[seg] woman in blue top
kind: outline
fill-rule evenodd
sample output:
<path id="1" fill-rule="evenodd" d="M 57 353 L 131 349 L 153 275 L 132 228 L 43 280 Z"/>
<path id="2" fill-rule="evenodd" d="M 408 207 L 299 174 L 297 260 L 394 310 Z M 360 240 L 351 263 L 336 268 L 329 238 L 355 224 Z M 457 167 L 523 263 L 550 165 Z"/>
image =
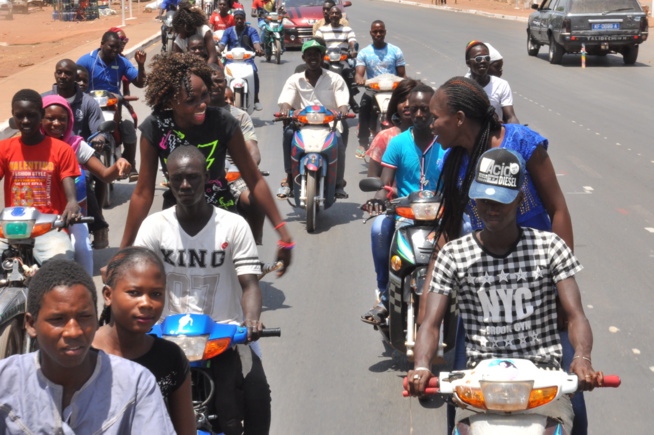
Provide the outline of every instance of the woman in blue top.
<path id="1" fill-rule="evenodd" d="M 433 117 L 432 127 L 442 148 L 446 150 L 441 175 L 443 189 L 442 218 L 439 239 L 443 242 L 455 239 L 462 235 L 464 220 L 469 221 L 472 230 L 482 229 L 483 224 L 479 218 L 475 201 L 469 198 L 467 193 L 473 178 L 478 159 L 487 149 L 501 147 L 518 152 L 526 162 L 525 180 L 521 188 L 524 199 L 518 211 L 517 221 L 519 225 L 553 232 L 560 236 L 572 250 L 574 246 L 571 218 L 551 160 L 547 152 L 548 142 L 544 137 L 524 126 L 516 124 L 502 124 L 496 120 L 486 92 L 475 81 L 462 77 L 454 77 L 440 87 L 430 102 L 430 110 Z M 582 394 L 577 394 L 573 400 L 575 415 L 573 435 L 585 434 L 587 425 L 585 406 Z M 563 351 L 562 367 L 568 371 L 573 355 L 573 351 L 566 332 L 561 332 Z M 459 353 L 455 358 L 455 367 L 465 366 L 465 351 L 462 359 Z M 565 324 L 565 319 L 559 318 L 560 327 Z M 434 254 L 429 271 L 433 270 Z M 457 333 L 457 339 L 463 338 L 463 334 Z M 465 350 L 457 342 L 457 349 Z M 420 322 L 423 316 L 421 303 Z M 431 275 L 424 282 L 431 282 Z"/>

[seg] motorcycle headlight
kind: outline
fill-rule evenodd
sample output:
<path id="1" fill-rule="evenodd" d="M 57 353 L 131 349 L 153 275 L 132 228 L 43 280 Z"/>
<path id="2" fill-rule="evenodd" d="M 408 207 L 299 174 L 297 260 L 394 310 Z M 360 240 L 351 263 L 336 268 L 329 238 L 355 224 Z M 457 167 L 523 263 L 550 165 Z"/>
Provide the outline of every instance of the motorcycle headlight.
<path id="1" fill-rule="evenodd" d="M 422 267 L 417 269 L 411 273 L 410 282 L 410 286 L 414 293 L 418 295 L 422 295 L 423 290 L 426 277 L 427 273 L 427 267 Z"/>
<path id="2" fill-rule="evenodd" d="M 341 60 L 341 54 L 340 52 L 332 51 L 333 52 L 329 52 L 327 56 L 329 61 L 333 62 L 337 62 Z"/>
<path id="3" fill-rule="evenodd" d="M 202 360 L 205 353 L 205 349 L 209 336 L 207 333 L 206 335 L 192 336 L 178 335 L 176 336 L 166 335 L 162 337 L 176 344 L 182 349 L 190 362 Z"/>
<path id="4" fill-rule="evenodd" d="M 9 239 L 28 238 L 30 237 L 35 221 L 33 220 L 26 220 L 28 221 L 8 222 L 2 221 L 1 226 L 1 232 L 0 237 Z"/>
<path id="5" fill-rule="evenodd" d="M 434 220 L 437 218 L 437 214 L 440 207 L 440 202 L 433 202 L 429 203 L 425 203 L 411 204 L 411 208 L 413 212 L 414 219 L 419 220 Z"/>
<path id="6" fill-rule="evenodd" d="M 533 389 L 533 381 L 501 382 L 479 381 L 480 388 L 468 386 L 457 386 L 455 390 L 458 397 L 461 401 L 478 409 L 485 409 L 494 411 L 511 412 L 521 411 L 541 406 L 553 400 L 557 397 L 558 387 L 549 387 Z"/>
<path id="7" fill-rule="evenodd" d="M 282 23 L 283 27 L 295 27 L 295 25 L 291 20 L 287 18 L 283 18 Z"/>

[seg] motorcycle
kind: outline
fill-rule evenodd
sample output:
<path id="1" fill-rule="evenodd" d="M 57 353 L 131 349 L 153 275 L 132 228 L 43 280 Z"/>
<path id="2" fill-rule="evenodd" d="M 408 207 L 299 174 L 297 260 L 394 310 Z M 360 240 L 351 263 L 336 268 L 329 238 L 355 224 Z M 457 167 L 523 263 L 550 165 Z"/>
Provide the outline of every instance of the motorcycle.
<path id="1" fill-rule="evenodd" d="M 453 435 L 466 434 L 540 435 L 547 434 L 566 434 L 561 422 L 537 413 L 538 408 L 554 402 L 564 395 L 574 394 L 578 388 L 578 379 L 576 375 L 567 373 L 562 370 L 545 370 L 539 368 L 529 360 L 514 358 L 484 359 L 474 369 L 440 373 L 440 377 L 431 377 L 425 394 L 440 394 L 458 406 L 473 411 L 475 414 L 467 420 L 463 419 L 453 431 Z M 595 387 L 610 387 L 617 388 L 621 382 L 619 376 L 605 375 L 603 384 Z M 408 379 L 404 378 L 404 397 L 408 396 Z"/>
<path id="2" fill-rule="evenodd" d="M 123 96 L 119 94 L 114 94 L 105 90 L 95 90 L 88 93 L 93 97 L 100 107 L 105 121 L 111 121 L 115 122 L 112 134 L 99 152 L 101 161 L 105 167 L 111 167 L 121 156 L 120 146 L 123 144 L 119 126 L 122 121 L 122 107 L 125 106 L 128 110 L 133 120 L 136 128 L 139 119 L 129 101 L 136 101 L 139 97 Z M 105 208 L 109 208 L 111 204 L 111 194 L 113 190 L 113 183 L 103 183 L 96 179 L 96 192 L 98 195 L 98 201 L 101 207 Z"/>
<path id="3" fill-rule="evenodd" d="M 172 23 L 175 12 L 174 10 L 168 10 L 165 15 L 161 16 L 162 25 L 161 30 L 161 42 L 162 40 L 161 54 L 172 53 L 173 49 L 173 45 L 176 35 L 174 31 Z"/>
<path id="4" fill-rule="evenodd" d="M 224 56 L 227 61 L 225 65 L 225 74 L 227 82 L 227 86 L 232 90 L 234 98 L 234 106 L 251 114 L 255 111 L 254 72 L 253 66 L 245 61 L 255 57 L 256 53 L 240 47 L 236 47 L 231 50 L 224 52 Z"/>
<path id="5" fill-rule="evenodd" d="M 350 55 L 349 50 L 341 48 L 327 48 L 323 59 L 327 65 L 328 70 L 340 75 L 347 83 L 351 98 L 359 93 L 358 87 L 354 79 L 354 68 L 351 68 L 348 62 Z"/>
<path id="6" fill-rule="evenodd" d="M 439 216 L 437 216 L 441 201 L 440 194 L 425 190 L 413 192 L 407 197 L 391 200 L 384 213 L 389 218 L 396 219 L 395 232 L 392 239 L 390 251 L 388 290 L 389 310 L 385 323 L 374 327 L 380 331 L 384 340 L 393 348 L 406 354 L 409 361 L 413 360 L 417 327 L 416 320 L 429 260 L 434 248 L 436 229 L 439 223 Z M 442 356 L 444 352 L 453 346 L 456 330 L 456 317 L 450 312 L 444 322 L 439 343 L 438 356 Z M 380 178 L 371 177 L 360 180 L 359 188 L 365 192 L 376 192 L 384 187 Z M 370 216 L 364 223 L 374 217 Z"/>
<path id="7" fill-rule="evenodd" d="M 346 118 L 353 118 L 355 114 L 349 114 L 344 117 L 339 113 L 328 109 L 322 106 L 310 106 L 298 111 L 292 111 L 289 117 L 282 117 L 279 113 L 275 114 L 276 121 L 288 120 L 298 125 L 293 137 L 291 153 L 294 188 L 295 207 L 306 209 L 306 228 L 309 233 L 315 231 L 317 220 L 317 215 L 321 207 L 327 210 L 335 201 L 335 190 L 338 159 L 338 142 L 336 134 L 336 128 L 337 122 Z"/>
<path id="8" fill-rule="evenodd" d="M 284 32 L 283 21 L 284 15 L 276 12 L 271 12 L 266 14 L 262 18 L 263 20 L 262 43 L 265 54 L 266 61 L 269 63 L 274 55 L 276 65 L 281 63 L 282 43 L 284 36 Z M 264 36 L 268 36 L 265 39 Z"/>
<path id="9" fill-rule="evenodd" d="M 379 132 L 384 129 L 391 127 L 391 125 L 386 119 L 386 115 L 388 110 L 388 106 L 393 92 L 398 85 L 403 79 L 392 74 L 383 74 L 371 79 L 366 80 L 365 86 L 366 90 L 373 92 L 375 104 L 373 106 L 373 111 L 376 121 L 371 127 L 371 132 L 373 137 Z"/>
<path id="10" fill-rule="evenodd" d="M 175 343 L 183 350 L 191 365 L 192 395 L 193 405 L 196 417 L 196 425 L 198 430 L 213 433 L 211 422 L 218 419 L 217 415 L 213 414 L 213 400 L 215 392 L 215 385 L 207 365 L 208 360 L 222 353 L 236 344 L 242 344 L 247 342 L 247 328 L 229 324 L 216 323 L 210 316 L 201 314 L 177 314 L 166 317 L 163 322 L 154 326 L 149 333 Z M 259 337 L 280 337 L 282 331 L 278 328 L 264 328 Z"/>
<path id="11" fill-rule="evenodd" d="M 0 214 L 0 237 L 7 240 L 8 247 L 2 254 L 2 266 L 0 282 L 0 359 L 16 354 L 31 352 L 33 345 L 33 341 L 26 332 L 24 326 L 24 319 L 27 308 L 28 279 L 38 271 L 38 264 L 33 255 L 34 239 L 54 229 L 64 228 L 59 215 L 42 213 L 32 207 L 7 207 Z M 93 223 L 93 217 L 84 217 L 79 219 L 74 223 Z"/>

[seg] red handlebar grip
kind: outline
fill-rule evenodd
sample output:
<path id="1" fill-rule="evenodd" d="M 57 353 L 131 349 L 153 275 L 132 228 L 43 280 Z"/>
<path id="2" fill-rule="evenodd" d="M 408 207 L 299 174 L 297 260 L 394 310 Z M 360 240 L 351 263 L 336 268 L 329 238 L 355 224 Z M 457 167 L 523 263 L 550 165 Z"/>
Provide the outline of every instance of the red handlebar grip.
<path id="1" fill-rule="evenodd" d="M 127 101 L 135 101 L 139 99 L 139 97 L 131 96 L 124 96 L 123 98 Z"/>
<path id="2" fill-rule="evenodd" d="M 277 112 L 272 115 L 277 118 L 282 116 L 283 115 L 279 112 Z"/>
<path id="3" fill-rule="evenodd" d="M 346 118 L 354 118 L 358 115 L 354 114 L 348 114 L 347 113 Z"/>
<path id="4" fill-rule="evenodd" d="M 439 390 L 438 388 L 426 388 L 425 391 L 425 395 L 431 395 L 438 394 Z M 403 394 L 403 397 L 409 397 L 409 392 L 405 390 L 404 390 L 402 394 Z"/>
<path id="5" fill-rule="evenodd" d="M 616 388 L 620 386 L 621 384 L 621 379 L 619 376 L 615 375 L 606 375 L 603 377 L 604 381 L 601 387 L 607 387 Z"/>
<path id="6" fill-rule="evenodd" d="M 427 388 L 435 388 L 437 389 L 439 385 L 439 381 L 437 376 L 433 376 L 429 379 L 428 383 Z M 405 390 L 408 390 L 408 378 L 404 376 L 403 381 L 403 386 Z"/>

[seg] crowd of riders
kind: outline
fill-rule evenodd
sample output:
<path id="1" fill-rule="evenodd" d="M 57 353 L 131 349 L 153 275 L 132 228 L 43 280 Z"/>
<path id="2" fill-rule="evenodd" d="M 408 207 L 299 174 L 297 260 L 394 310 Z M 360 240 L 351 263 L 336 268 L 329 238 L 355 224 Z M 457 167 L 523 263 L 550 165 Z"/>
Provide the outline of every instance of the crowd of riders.
<path id="1" fill-rule="evenodd" d="M 262 55 L 259 32 L 247 24 L 242 4 L 219 0 L 211 17 L 190 2 L 165 0 L 161 10 L 175 9 L 173 51 L 152 58 L 146 74 L 146 52 L 135 51 L 136 68 L 122 53 L 129 40 L 123 30 L 114 27 L 103 34 L 99 48 L 75 61 L 63 58 L 54 67 L 55 85 L 45 96 L 27 88 L 16 93 L 11 102 L 12 118 L 21 135 L 0 142 L 0 178 L 4 178 L 4 207 L 34 207 L 43 213 L 59 214 L 67 225 L 86 214 L 95 218 L 93 225 L 80 224 L 36 238 L 34 254 L 42 266 L 30 282 L 25 327 L 39 350 L 0 361 L 0 432 L 17 433 L 23 428 L 42 433 L 196 433 L 189 362 L 179 346 L 147 334 L 154 325 L 170 314 L 207 314 L 215 321 L 246 326 L 249 344 L 237 346 L 211 360 L 211 374 L 218 386 L 215 401 L 217 425 L 224 434 L 267 434 L 271 423 L 271 397 L 257 341 L 262 330 L 260 277 L 274 269 L 282 277 L 291 265 L 294 243 L 275 201 L 293 196 L 290 156 L 294 127 L 287 124 L 282 133 L 285 176 L 275 196 L 257 168 L 261 158 L 253 122 L 247 113 L 230 106 L 221 52 L 238 45 Z M 591 367 L 592 334 L 581 305 L 574 275 L 581 267 L 574 257 L 571 218 L 547 151 L 548 140 L 517 121 L 510 86 L 502 77 L 503 57 L 491 44 L 473 40 L 461 49 L 465 56 L 461 74 L 435 89 L 411 77 L 401 48 L 386 42 L 387 24 L 377 19 L 370 24 L 371 43 L 359 50 L 355 33 L 332 0 L 323 4 L 324 19 L 300 48 L 304 63 L 286 80 L 278 100 L 281 115 L 316 104 L 342 114 L 359 113 L 358 147 L 354 156 L 368 162 L 368 176 L 379 177 L 385 186 L 361 207 L 375 217 L 370 241 L 377 279 L 377 300 L 361 320 L 379 327 L 388 318 L 388 251 L 397 222 L 383 213 L 389 199 L 426 189 L 442 194 L 441 217 L 420 314 L 415 369 L 408 374 L 411 394 L 422 395 L 430 377 L 434 342 L 450 292 L 457 288 L 462 317 L 456 350 L 455 368 L 473 367 L 482 355 L 515 355 L 578 374 L 582 389 L 592 389 L 603 377 Z M 533 319 L 543 324 L 543 344 L 496 350 L 479 337 L 483 314 L 476 306 L 476 285 L 465 280 L 472 263 L 480 276 L 520 262 L 525 273 L 540 273 L 540 293 L 549 310 L 558 295 L 571 334 L 536 307 Z M 135 183 L 118 252 L 104 265 L 101 315 L 98 311 L 92 249 L 104 249 L 110 244 L 98 186 L 124 177 Z M 129 84 L 145 89 L 145 102 L 153 112 L 139 123 L 140 142 L 132 119 L 125 119 L 111 132 L 97 133 L 104 118 L 91 90 L 129 96 Z M 375 131 L 373 95 L 365 91 L 358 104 L 349 89 L 385 73 L 399 77 L 390 101 L 383 130 Z M 583 394 L 550 412 L 576 434 L 585 434 L 587 425 Z M 266 217 L 279 235 L 275 263 L 262 264 L 257 253 Z M 349 125 L 342 123 L 336 131 L 339 150 L 336 198 L 346 198 L 344 173 Z M 349 52 L 351 65 L 341 76 L 324 68 L 323 55 L 334 47 Z M 107 168 L 97 156 L 116 132 L 122 136 L 123 157 Z M 162 211 L 150 216 L 159 168 L 165 173 Z M 273 0 L 255 0 L 251 11 L 255 18 L 284 9 Z M 483 171 L 504 161 L 509 172 L 500 181 Z M 226 180 L 226 167 L 234 163 L 242 177 L 236 182 Z M 539 264 L 520 259 L 536 252 L 545 257 Z M 460 424 L 466 417 L 451 412 L 451 424 Z M 215 30 L 226 31 L 218 46 L 212 37 Z M 255 65 L 256 109 L 261 110 Z M 233 405 L 239 393 L 245 406 Z"/>

